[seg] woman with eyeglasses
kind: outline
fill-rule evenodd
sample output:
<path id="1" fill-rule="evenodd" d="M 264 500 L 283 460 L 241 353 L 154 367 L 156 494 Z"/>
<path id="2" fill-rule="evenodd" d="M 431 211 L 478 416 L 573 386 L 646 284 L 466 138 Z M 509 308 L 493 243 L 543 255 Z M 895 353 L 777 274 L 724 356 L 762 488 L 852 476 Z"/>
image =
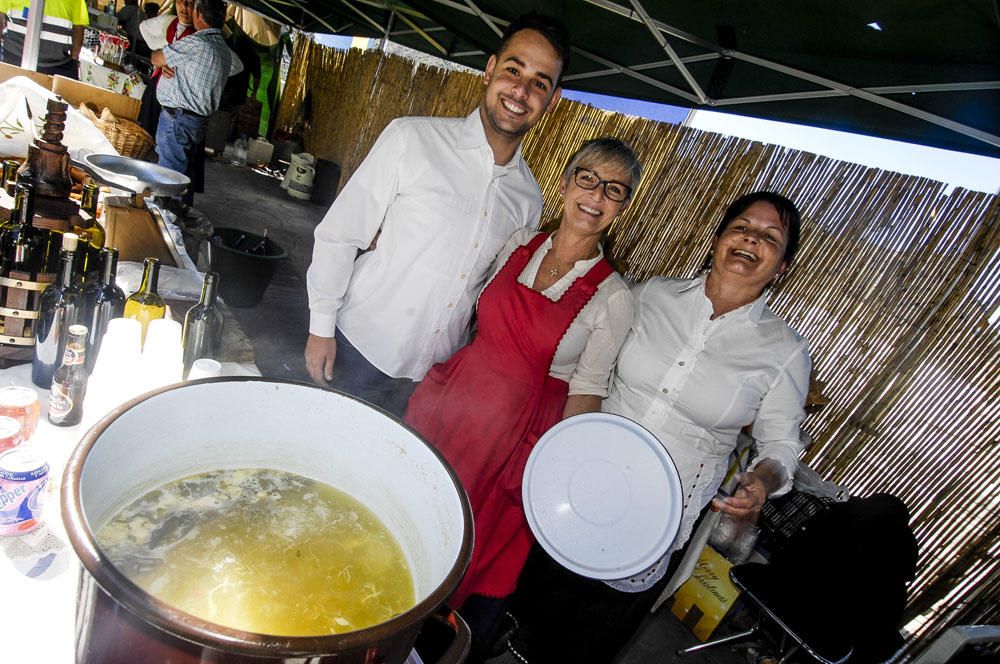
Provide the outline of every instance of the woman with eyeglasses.
<path id="1" fill-rule="evenodd" d="M 521 504 L 521 481 L 527 458 L 539 436 L 564 417 L 600 409 L 601 400 L 607 396 L 615 359 L 632 322 L 633 308 L 628 288 L 603 255 L 601 235 L 627 206 L 640 179 L 641 165 L 630 147 L 618 139 L 602 138 L 585 143 L 570 159 L 561 179 L 562 215 L 557 230 L 551 234 L 526 229 L 515 233 L 498 256 L 493 273 L 477 303 L 478 331 L 475 340 L 444 363 L 433 366 L 412 397 L 403 419 L 438 448 L 456 471 L 469 496 L 474 516 L 475 543 L 469 571 L 451 600 L 472 628 L 474 662 L 502 613 L 504 598 L 511 593 L 533 541 Z"/>
<path id="2" fill-rule="evenodd" d="M 611 663 L 648 613 L 681 556 L 671 556 L 686 543 L 702 510 L 709 504 L 740 519 L 754 520 L 765 499 L 789 491 L 801 448 L 800 434 L 811 364 L 807 342 L 766 306 L 767 290 L 790 266 L 799 245 L 800 215 L 794 204 L 781 195 L 763 191 L 742 196 L 729 205 L 716 229 L 707 258 L 694 279 L 656 277 L 632 288 L 636 317 L 617 362 L 610 394 L 601 409 L 632 419 L 654 434 L 670 454 L 680 474 L 684 499 L 679 534 L 664 557 L 635 577 L 606 582 L 585 578 L 563 568 L 538 547 L 532 554 L 510 605 L 517 628 L 508 641 L 522 662 L 564 661 L 585 664 Z M 738 477 L 738 488 L 727 499 L 713 499 L 724 478 L 740 431 L 750 424 L 758 453 L 749 470 Z"/>

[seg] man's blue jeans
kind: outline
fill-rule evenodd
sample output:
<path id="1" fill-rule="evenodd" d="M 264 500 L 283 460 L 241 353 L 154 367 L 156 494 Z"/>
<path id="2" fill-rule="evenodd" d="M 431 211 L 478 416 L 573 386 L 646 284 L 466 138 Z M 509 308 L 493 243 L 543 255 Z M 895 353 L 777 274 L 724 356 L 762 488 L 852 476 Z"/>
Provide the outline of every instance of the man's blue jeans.
<path id="1" fill-rule="evenodd" d="M 371 364 L 346 338 L 338 328 L 335 333 L 337 344 L 337 352 L 334 365 L 334 376 L 331 387 L 346 392 L 378 406 L 399 418 L 403 416 L 410 397 L 420 382 L 403 378 L 393 378 L 383 373 Z"/>
<path id="2" fill-rule="evenodd" d="M 192 177 L 195 151 L 204 139 L 207 128 L 207 118 L 182 112 L 171 112 L 164 108 L 161 112 L 156 137 L 156 147 L 160 165 Z M 182 198 L 183 202 L 189 205 L 193 203 L 193 188 L 190 186 Z"/>

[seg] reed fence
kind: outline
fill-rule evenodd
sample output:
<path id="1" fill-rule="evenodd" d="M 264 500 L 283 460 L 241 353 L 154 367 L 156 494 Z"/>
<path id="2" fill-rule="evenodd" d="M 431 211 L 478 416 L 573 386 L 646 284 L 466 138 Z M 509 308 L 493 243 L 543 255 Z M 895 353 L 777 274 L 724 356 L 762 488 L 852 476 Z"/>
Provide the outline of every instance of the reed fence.
<path id="1" fill-rule="evenodd" d="M 809 340 L 816 372 L 832 402 L 804 422 L 814 441 L 804 458 L 818 473 L 860 495 L 889 491 L 907 502 L 920 548 L 920 563 L 906 612 L 911 632 L 898 660 L 907 660 L 951 624 L 1000 623 L 1000 280 L 1000 201 L 997 196 L 959 189 L 949 192 L 945 184 L 787 149 L 608 112 L 564 100 L 525 138 L 522 151 L 541 185 L 546 203 L 541 221 L 559 216 L 558 178 L 567 158 L 583 140 L 607 134 L 629 140 L 644 163 L 644 178 L 631 205 L 609 230 L 616 256 L 628 279 L 639 281 L 658 274 L 693 275 L 706 256 L 712 232 L 726 205 L 740 194 L 759 189 L 775 190 L 798 202 L 804 221 L 801 249 L 791 272 L 770 297 L 771 307 Z M 480 77 L 418 64 L 376 51 L 335 51 L 299 39 L 278 123 L 290 126 L 306 107 L 311 124 L 304 137 L 310 152 L 340 164 L 345 183 L 386 124 L 393 118 L 408 115 L 463 116 L 475 108 L 482 90 Z"/>

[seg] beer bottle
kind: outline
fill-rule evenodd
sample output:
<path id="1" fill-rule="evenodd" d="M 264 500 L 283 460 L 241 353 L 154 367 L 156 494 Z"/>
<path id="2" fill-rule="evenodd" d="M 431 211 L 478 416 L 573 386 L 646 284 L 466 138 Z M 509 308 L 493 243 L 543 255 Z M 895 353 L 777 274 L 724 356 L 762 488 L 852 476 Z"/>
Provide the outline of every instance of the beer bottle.
<path id="1" fill-rule="evenodd" d="M 66 346 L 61 365 L 53 376 L 48 406 L 48 418 L 50 423 L 56 426 L 73 426 L 81 421 L 83 414 L 83 403 L 87 388 L 88 374 L 85 368 L 87 329 L 85 325 L 75 324 L 69 327 L 69 339 Z"/>

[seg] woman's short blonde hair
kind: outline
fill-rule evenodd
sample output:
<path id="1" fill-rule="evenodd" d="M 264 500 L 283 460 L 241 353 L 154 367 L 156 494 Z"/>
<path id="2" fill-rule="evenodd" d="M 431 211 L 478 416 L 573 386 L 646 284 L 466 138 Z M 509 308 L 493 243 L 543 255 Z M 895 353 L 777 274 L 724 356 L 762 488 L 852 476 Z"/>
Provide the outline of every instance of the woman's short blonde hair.
<path id="1" fill-rule="evenodd" d="M 630 175 L 630 182 L 626 183 L 631 189 L 633 193 L 638 186 L 642 172 L 642 166 L 637 156 L 629 144 L 617 138 L 601 137 L 585 142 L 569 159 L 563 173 L 563 178 L 568 179 L 572 177 L 575 169 L 586 163 L 594 165 L 605 163 L 612 163 L 621 167 Z"/>

